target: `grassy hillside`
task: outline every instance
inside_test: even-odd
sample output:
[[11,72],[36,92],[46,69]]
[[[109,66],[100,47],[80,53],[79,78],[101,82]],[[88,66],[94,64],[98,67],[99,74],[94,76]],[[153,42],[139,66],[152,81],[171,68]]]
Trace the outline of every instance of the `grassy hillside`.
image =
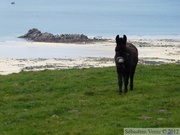
[[56,71],[24,72],[18,74],[14,74],[6,76],[0,76],[0,131],[1,135],[43,135],[47,134],[54,135],[83,135],[87,134],[94,135],[99,135],[106,134],[108,135],[123,134],[123,127],[179,127],[180,123],[180,65],[171,65],[149,66],[138,65],[135,76],[134,91],[129,91],[127,95],[118,95],[117,75],[116,74],[115,67],[105,68],[75,69]]

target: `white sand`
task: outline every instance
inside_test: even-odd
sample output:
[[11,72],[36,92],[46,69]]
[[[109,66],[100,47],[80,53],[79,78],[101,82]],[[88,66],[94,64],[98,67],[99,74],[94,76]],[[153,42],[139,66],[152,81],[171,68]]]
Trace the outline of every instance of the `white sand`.
[[[0,42],[0,74],[5,75],[13,73],[18,73],[22,71],[35,71],[47,69],[54,70],[54,69],[61,70],[59,69],[78,68],[101,67],[114,66],[115,64],[113,60],[114,55],[115,41],[111,41],[107,42],[92,44],[70,44],[48,43],[41,43],[19,42]],[[161,40],[131,39],[130,43],[131,42],[136,45],[139,51],[139,64],[151,64],[172,63],[180,63],[180,40]]]

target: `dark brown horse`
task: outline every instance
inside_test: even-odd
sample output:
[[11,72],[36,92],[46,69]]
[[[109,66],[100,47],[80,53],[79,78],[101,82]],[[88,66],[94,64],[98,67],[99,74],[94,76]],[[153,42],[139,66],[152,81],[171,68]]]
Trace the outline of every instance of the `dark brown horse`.
[[130,90],[133,90],[133,80],[136,67],[136,66],[138,62],[138,51],[136,47],[132,44],[131,43],[127,43],[127,38],[125,34],[123,37],[124,38],[119,38],[119,35],[117,35],[116,38],[116,45],[117,43],[115,50],[115,60],[117,71],[118,76],[119,94],[122,94],[122,82],[124,82],[124,93],[126,93],[128,92],[128,88],[127,88],[129,81],[129,76],[130,78]]

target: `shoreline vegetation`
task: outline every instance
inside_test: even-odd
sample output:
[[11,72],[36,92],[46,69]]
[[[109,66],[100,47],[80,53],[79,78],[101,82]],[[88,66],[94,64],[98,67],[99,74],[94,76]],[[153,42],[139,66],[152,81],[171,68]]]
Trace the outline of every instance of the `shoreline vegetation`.
[[24,35],[17,37],[19,38],[23,38],[29,41],[37,42],[41,42],[58,43],[88,43],[97,42],[108,41],[108,39],[103,39],[102,37],[98,37],[90,38],[87,36],[83,34],[65,34],[55,35],[51,33],[46,32],[44,33],[43,33],[39,30],[35,28],[30,29],[25,35]]
[[76,69],[56,71],[25,72],[18,74],[14,74],[6,76],[0,76],[1,98],[1,104],[0,131],[1,135],[18,135],[22,134],[29,135],[42,135],[46,134],[53,135],[100,135],[104,134],[109,135],[123,135],[123,128],[127,127],[142,128],[160,127],[163,128],[178,128],[180,124],[180,113],[179,82],[180,74],[179,65],[170,64],[172,65],[162,65],[156,66],[138,65],[135,76],[135,86],[133,91],[129,91],[127,95],[119,95],[118,92],[116,72],[114,67],[102,68]]

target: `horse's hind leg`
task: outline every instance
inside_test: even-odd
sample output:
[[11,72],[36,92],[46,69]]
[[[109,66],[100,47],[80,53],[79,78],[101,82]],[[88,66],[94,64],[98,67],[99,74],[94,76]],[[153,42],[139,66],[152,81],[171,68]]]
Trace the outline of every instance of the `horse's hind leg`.
[[133,83],[135,70],[136,66],[132,69],[130,76],[130,90],[133,90]]
[[131,74],[130,77],[130,90],[133,90],[133,82],[134,74]]

